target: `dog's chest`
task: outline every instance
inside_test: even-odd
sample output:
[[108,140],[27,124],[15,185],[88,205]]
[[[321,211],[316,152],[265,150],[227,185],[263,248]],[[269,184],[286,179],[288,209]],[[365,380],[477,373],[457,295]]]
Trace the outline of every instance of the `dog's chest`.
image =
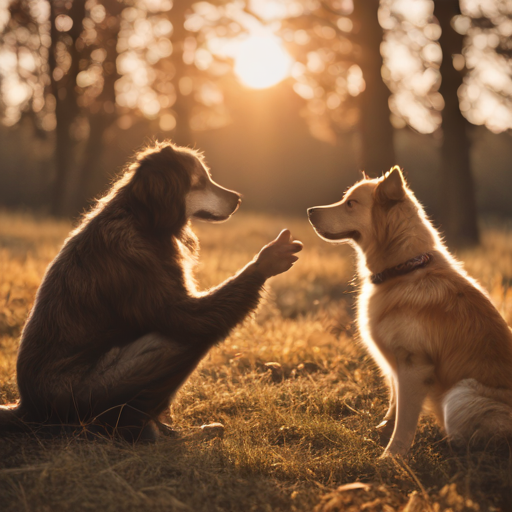
[[380,285],[374,285],[368,282],[363,285],[359,300],[359,325],[363,339],[370,352],[382,367],[381,359],[385,359],[385,366],[395,369],[396,365],[396,358],[399,354],[408,353],[414,354],[428,352],[432,352],[433,348],[430,331],[425,321],[425,308],[432,301],[432,297],[427,297],[418,288],[417,284],[406,281]]
[[358,326],[361,337],[367,348],[375,360],[387,374],[391,368],[395,367],[395,358],[393,354],[393,338],[388,328],[389,319],[386,314],[385,297],[376,286],[366,282],[362,287],[361,292],[358,298]]

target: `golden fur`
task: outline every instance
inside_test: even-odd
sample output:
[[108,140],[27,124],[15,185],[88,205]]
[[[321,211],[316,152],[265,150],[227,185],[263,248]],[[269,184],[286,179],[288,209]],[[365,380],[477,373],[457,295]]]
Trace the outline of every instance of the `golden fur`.
[[[394,167],[384,178],[370,180],[366,178],[353,186],[337,204],[309,209],[310,221],[320,236],[327,240],[350,241],[358,251],[362,286],[358,302],[358,323],[361,336],[369,351],[387,378],[390,386],[390,406],[382,425],[384,433],[392,436],[383,455],[406,454],[412,443],[419,415],[424,405],[431,409],[452,440],[467,443],[484,443],[512,434],[512,332],[482,288],[466,274],[462,267],[447,250],[436,231],[426,217],[421,206],[406,185],[400,170]],[[379,284],[373,284],[370,277],[426,253],[432,254],[432,262],[405,275],[393,277]]]

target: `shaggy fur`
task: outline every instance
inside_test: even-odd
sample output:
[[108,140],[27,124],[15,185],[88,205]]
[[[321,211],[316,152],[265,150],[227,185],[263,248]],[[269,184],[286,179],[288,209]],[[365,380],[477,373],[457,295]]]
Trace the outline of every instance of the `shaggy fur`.
[[212,220],[225,220],[237,209],[240,199],[237,193],[224,189],[212,181],[199,153],[163,142],[138,154],[136,160],[66,240],[60,252],[48,268],[23,331],[17,364],[20,403],[17,409],[0,413],[0,425],[29,425],[86,426],[88,432],[119,436],[128,440],[151,439],[157,435],[158,418],[168,409],[172,397],[209,349],[221,340],[257,306],[263,284],[268,277],[287,270],[297,258],[292,254],[301,249],[300,242],[291,243],[287,230],[234,277],[206,293],[198,293],[191,272],[198,253],[198,242],[189,225],[188,216]]
[[[394,168],[384,178],[370,180],[366,178],[349,189],[340,203],[309,209],[309,219],[320,236],[328,241],[349,241],[357,248],[362,285],[358,307],[358,324],[363,341],[388,380],[390,387],[390,405],[382,426],[384,435],[392,436],[383,455],[406,454],[412,443],[420,413],[424,405],[433,412],[452,440],[462,443],[485,444],[492,440],[502,439],[512,434],[512,335],[509,328],[486,294],[474,280],[467,276],[462,267],[448,252],[412,192],[408,189],[398,168]],[[396,275],[379,284],[372,284],[370,277],[427,253],[433,257],[429,263],[403,275]]]

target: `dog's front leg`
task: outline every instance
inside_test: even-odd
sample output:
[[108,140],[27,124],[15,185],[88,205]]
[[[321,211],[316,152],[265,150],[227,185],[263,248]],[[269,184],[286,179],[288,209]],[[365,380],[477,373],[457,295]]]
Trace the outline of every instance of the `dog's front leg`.
[[391,375],[387,375],[387,382],[389,390],[389,404],[388,409],[381,423],[376,428],[380,438],[380,442],[384,447],[388,444],[394,431],[396,414],[396,386],[394,377]]
[[243,269],[236,275],[215,288],[206,293],[195,296],[179,297],[177,302],[169,303],[164,311],[157,315],[153,324],[153,330],[165,334],[170,338],[185,337],[191,342],[195,339],[203,342],[207,339],[207,345],[225,339],[231,330],[245,318],[258,305],[261,290],[266,280],[290,269],[297,259],[296,253],[303,249],[301,241],[293,240],[289,231],[284,229],[275,240],[263,247],[259,254]]
[[396,420],[392,437],[382,456],[399,455],[405,456],[413,441],[420,413],[434,375],[434,367],[421,357],[401,349],[397,355],[396,384]]

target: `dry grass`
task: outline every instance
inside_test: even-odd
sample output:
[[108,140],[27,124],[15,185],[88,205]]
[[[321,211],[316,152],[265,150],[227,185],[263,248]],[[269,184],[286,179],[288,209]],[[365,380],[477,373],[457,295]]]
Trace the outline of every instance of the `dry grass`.
[[[20,435],[0,440],[0,495],[2,511],[117,510],[194,511],[287,510],[327,512],[341,510],[391,511],[396,510],[512,510],[510,453],[454,454],[431,419],[423,418],[409,460],[379,461],[381,450],[373,427],[380,421],[385,409],[386,394],[375,368],[354,339],[352,306],[355,293],[353,255],[348,247],[331,247],[317,239],[305,221],[241,214],[223,226],[196,225],[202,244],[202,256],[197,275],[202,288],[217,284],[242,266],[286,225],[306,244],[301,259],[292,271],[269,282],[267,300],[255,317],[236,330],[222,345],[212,351],[179,394],[171,409],[172,423],[184,433],[177,439],[165,439],[154,445],[136,446],[106,441],[91,442],[76,439],[42,440]],[[70,224],[3,212],[0,217],[0,402],[16,400],[15,359],[19,334],[47,264],[51,261],[70,228]],[[494,301],[507,320],[512,321],[512,235],[504,228],[487,228],[481,249],[460,254],[470,272],[490,290]],[[225,424],[225,438],[205,439],[192,428],[214,421]],[[336,488],[353,481],[368,482],[372,485],[358,489]]]

